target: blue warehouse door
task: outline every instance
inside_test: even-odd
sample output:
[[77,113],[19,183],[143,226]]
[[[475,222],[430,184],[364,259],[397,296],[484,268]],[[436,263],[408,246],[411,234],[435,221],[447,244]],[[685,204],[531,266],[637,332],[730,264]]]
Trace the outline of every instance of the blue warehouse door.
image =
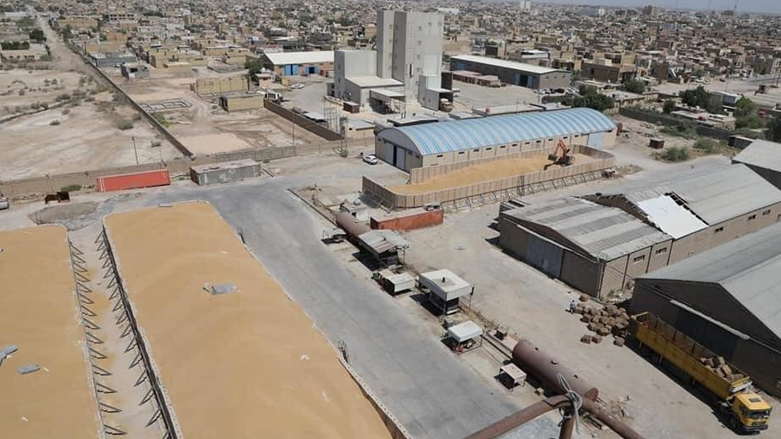
[[520,73],[516,73],[515,76],[514,81],[514,85],[521,85],[521,77]]
[[292,73],[291,65],[285,65],[284,70],[284,76],[290,76]]
[[528,263],[551,277],[558,278],[560,274],[563,255],[563,250],[558,246],[550,242],[530,234],[527,245],[526,258]]
[[528,76],[527,79],[526,87],[530,88],[534,88],[534,76]]
[[457,62],[455,65],[455,70],[466,70],[466,64],[462,62]]
[[407,170],[406,165],[406,150],[397,146],[396,145],[395,158],[395,166],[403,170]]
[[605,132],[601,132],[597,133],[593,133],[589,134],[588,139],[587,146],[599,149],[601,149],[603,145],[604,141]]
[[292,65],[292,75],[296,76],[299,75],[299,65]]

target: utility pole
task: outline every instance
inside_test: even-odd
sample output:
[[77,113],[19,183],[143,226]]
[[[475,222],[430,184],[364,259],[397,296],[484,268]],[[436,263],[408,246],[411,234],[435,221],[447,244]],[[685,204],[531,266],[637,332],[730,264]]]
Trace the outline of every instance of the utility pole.
[[138,155],[137,148],[134,136],[131,136],[131,137],[133,144],[135,156],[137,166],[138,165],[140,164],[139,161]]

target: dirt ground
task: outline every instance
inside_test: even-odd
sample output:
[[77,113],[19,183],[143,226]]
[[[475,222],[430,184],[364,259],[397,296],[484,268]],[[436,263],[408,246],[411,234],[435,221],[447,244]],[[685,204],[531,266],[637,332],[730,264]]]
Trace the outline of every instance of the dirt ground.
[[[180,153],[155,130],[140,114],[127,104],[113,103],[106,84],[101,83],[97,74],[84,64],[83,60],[69,50],[42,20],[40,25],[45,32],[54,60],[43,63],[49,70],[14,69],[0,72],[0,117],[17,113],[17,107],[29,113],[31,103],[54,104],[59,98],[69,103],[61,107],[23,116],[0,125],[0,179],[14,179],[80,171],[158,161],[181,157]],[[120,130],[117,125],[121,120],[134,120],[132,129]],[[72,98],[75,92],[85,93],[78,99],[63,99],[62,94]],[[27,87],[22,97],[18,91]]]
[[[71,270],[65,227],[41,226],[0,233],[0,283],[2,290],[0,297],[0,319],[3,328],[0,332],[0,349],[15,343],[19,350],[0,364],[0,387],[4,396],[0,398],[0,421],[4,437],[23,439],[49,437],[56,431],[67,432],[69,436],[87,438],[101,436],[94,390],[88,379],[90,372],[84,345],[84,334],[78,315],[73,274]],[[39,364],[39,371],[24,375],[17,372],[18,367]]]
[[[137,80],[119,80],[118,84],[129,94],[134,101],[141,103],[151,103],[171,99],[183,99],[192,105],[187,108],[171,109],[160,112],[168,122],[168,130],[187,144],[186,138],[190,137],[195,148],[194,153],[211,154],[249,148],[264,148],[306,143],[323,143],[323,139],[264,109],[227,113],[218,104],[218,98],[208,96],[200,97],[190,90],[190,85],[199,78],[236,76],[236,73],[221,75],[202,68],[197,74],[192,73],[154,72],[151,79]],[[202,137],[200,136],[226,135],[218,137]]]
[[[0,176],[4,179],[13,179],[104,168],[136,164],[136,152],[138,155],[138,163],[147,163],[179,157],[180,153],[143,119],[134,121],[132,129],[120,130],[116,124],[121,120],[132,120],[138,113],[127,105],[119,106],[113,111],[102,111],[104,107],[94,102],[85,102],[81,105],[67,108],[67,114],[63,114],[63,109],[54,109],[16,119],[0,126],[0,135],[4,139],[0,145]],[[103,98],[99,94],[95,100]]]
[[[105,222],[138,323],[144,332],[162,384],[168,394],[183,435],[188,438],[251,437],[261,431],[271,438],[391,438],[390,434],[372,405],[338,360],[336,351],[307,317],[240,242],[235,232],[209,204],[196,202],[140,210],[108,216]],[[209,285],[232,283],[238,288],[234,292],[217,295],[205,291]]]
[[[544,166],[552,162],[544,155],[528,158],[519,158],[504,160],[498,160],[487,163],[466,167],[446,174],[431,178],[421,183],[390,187],[394,192],[405,194],[417,194],[459,187],[481,182],[516,176],[522,174],[543,171]],[[582,163],[594,160],[587,155],[575,154],[575,163]],[[550,168],[559,167],[556,165]]]

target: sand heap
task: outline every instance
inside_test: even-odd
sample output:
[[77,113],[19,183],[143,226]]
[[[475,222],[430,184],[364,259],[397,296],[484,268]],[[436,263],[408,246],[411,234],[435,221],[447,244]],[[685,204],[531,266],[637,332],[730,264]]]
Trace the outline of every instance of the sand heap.
[[[541,155],[528,158],[498,159],[490,162],[466,167],[452,172],[431,178],[421,183],[396,186],[389,188],[394,192],[401,194],[420,194],[440,190],[450,189],[482,182],[517,176],[523,174],[544,171],[544,166],[551,163],[545,155]],[[594,160],[586,155],[575,154],[575,164],[583,163]],[[557,169],[559,165],[554,165],[548,169]]]
[[[99,438],[101,428],[98,416],[95,394],[88,379],[90,372],[85,350],[83,329],[79,321],[74,279],[71,267],[65,228],[60,226],[38,226],[0,233],[0,311],[0,350],[13,343],[19,350],[0,364],[0,437],[12,439],[68,437],[73,438]],[[16,369],[31,364],[38,364],[41,368],[36,372],[21,376]]]
[[[379,415],[338,359],[337,353],[299,307],[283,291],[239,241],[235,232],[209,204],[196,202],[111,215],[104,221],[138,324],[143,330],[162,385],[167,391],[174,416],[186,439],[267,437],[272,438],[389,438],[390,434]],[[238,291],[215,295],[205,291],[204,286],[233,283]]]

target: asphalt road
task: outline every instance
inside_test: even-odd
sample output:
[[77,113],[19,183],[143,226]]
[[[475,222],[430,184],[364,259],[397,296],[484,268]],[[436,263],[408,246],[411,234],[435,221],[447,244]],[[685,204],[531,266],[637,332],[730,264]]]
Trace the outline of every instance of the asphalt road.
[[[278,177],[250,184],[230,185],[201,189],[172,189],[149,201],[149,205],[193,199],[201,199],[211,202],[231,225],[242,230],[248,246],[294,299],[299,302],[317,325],[334,344],[341,340],[346,341],[350,363],[375,394],[400,421],[413,437],[429,439],[459,439],[518,410],[503,394],[494,394],[492,388],[429,334],[409,315],[367,279],[360,279],[348,271],[332,252],[320,242],[322,227],[308,207],[285,189],[305,182],[285,177]],[[547,418],[529,427],[536,432],[525,436],[544,438],[556,436],[554,424]]]

